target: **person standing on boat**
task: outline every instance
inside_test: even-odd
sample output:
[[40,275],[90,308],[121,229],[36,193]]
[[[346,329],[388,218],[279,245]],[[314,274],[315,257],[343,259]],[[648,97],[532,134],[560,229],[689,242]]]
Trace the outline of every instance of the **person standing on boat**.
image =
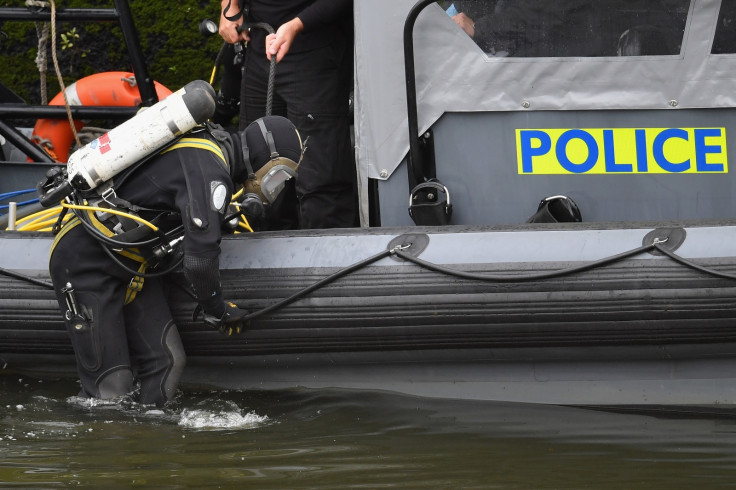
[[[127,395],[138,385],[138,400],[143,403],[161,405],[173,397],[185,365],[185,353],[167,301],[170,279],[168,262],[181,263],[186,288],[199,304],[194,314],[207,326],[229,336],[240,333],[245,326],[248,312],[223,299],[219,269],[220,242],[227,211],[235,185],[253,180],[261,167],[279,170],[282,157],[297,166],[302,154],[301,140],[293,124],[284,118],[274,116],[256,121],[243,132],[231,133],[212,127],[188,133],[156,156],[114,177],[114,192],[106,195],[97,208],[78,210],[57,235],[52,247],[49,270],[75,353],[82,388],[81,396],[105,399]],[[106,240],[130,243],[131,239],[152,246],[118,247]],[[136,226],[141,219],[157,225],[153,233],[144,226]],[[256,188],[263,189],[267,187],[261,180]]]
[[[241,129],[266,113],[270,61],[274,56],[277,62],[272,113],[286,117],[294,123],[308,146],[296,182],[299,212],[298,225],[303,228],[355,227],[359,224],[356,171],[350,134],[349,99],[352,88],[353,63],[352,0],[242,0],[239,6],[236,0],[222,0],[219,33],[227,43],[247,42],[241,97],[240,120]],[[261,27],[264,23],[272,27],[276,33],[270,34]]]

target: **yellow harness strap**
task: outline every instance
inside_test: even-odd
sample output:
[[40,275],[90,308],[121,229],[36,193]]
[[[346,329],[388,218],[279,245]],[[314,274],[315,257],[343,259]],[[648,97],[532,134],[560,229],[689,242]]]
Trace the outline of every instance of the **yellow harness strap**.
[[[142,290],[144,282],[144,278],[140,276],[134,276],[129,283],[125,298],[124,304],[126,305],[132,302],[135,298],[138,292]],[[138,249],[119,250],[116,252],[141,264],[137,271],[142,274],[145,273],[147,266],[146,260],[140,253]],[[54,252],[56,246],[59,241],[64,235],[77,226],[82,224],[78,217],[74,217],[65,224],[60,232],[56,236],[52,245],[50,255]],[[115,235],[98,220],[93,211],[86,211],[95,227],[101,232],[110,238]]]
[[66,222],[63,226],[60,231],[56,236],[52,244],[49,257],[52,255],[58,242],[64,235],[70,231],[75,227],[81,224],[80,220],[76,217],[73,217]]
[[178,142],[162,151],[161,153],[165,153],[180,148],[194,148],[206,150],[212,152],[219,158],[220,158],[227,168],[228,166],[227,160],[224,155],[220,146],[216,143],[208,139],[191,137],[183,137]]
[[[140,276],[134,276],[131,280],[128,286],[124,303],[126,305],[132,302],[135,298],[138,292],[142,290],[145,278]],[[144,274],[147,267],[147,265],[144,261],[140,266],[138,270],[139,273]]]

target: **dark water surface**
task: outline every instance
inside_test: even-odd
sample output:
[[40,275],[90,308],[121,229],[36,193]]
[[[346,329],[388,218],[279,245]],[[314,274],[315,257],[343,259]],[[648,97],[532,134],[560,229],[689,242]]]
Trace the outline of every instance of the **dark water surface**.
[[43,381],[21,376],[0,375],[0,488],[64,488],[76,486],[92,488],[336,488],[643,489],[736,488],[736,417],[692,416],[669,417],[614,413],[565,407],[430,400],[389,394],[336,391],[311,391],[182,393],[170,408],[158,410],[128,402],[102,404],[76,398],[77,384],[71,380]]

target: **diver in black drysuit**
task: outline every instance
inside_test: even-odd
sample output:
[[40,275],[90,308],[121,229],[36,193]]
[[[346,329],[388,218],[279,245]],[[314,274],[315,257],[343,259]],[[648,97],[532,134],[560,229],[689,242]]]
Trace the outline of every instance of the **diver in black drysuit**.
[[[165,277],[144,278],[142,288],[129,287],[135,275],[114,263],[99,241],[74,217],[59,232],[53,246],[50,261],[50,273],[76,356],[83,397],[111,398],[129,394],[139,383],[139,402],[161,405],[173,396],[185,365],[185,353],[167,301]],[[221,226],[236,183],[244,182],[250,173],[243,163],[240,138],[246,132],[230,134],[230,148],[222,148],[206,130],[191,134],[132,172],[116,191],[116,196],[148,210],[138,213],[147,220],[157,211],[172,212],[173,222],[183,226],[183,270],[188,283],[204,313],[204,324],[225,334],[239,333],[244,326],[243,318],[247,312],[223,300],[219,272]],[[147,250],[129,251],[117,257],[135,271],[141,264],[141,256],[150,256]],[[64,288],[73,288],[72,301]]]

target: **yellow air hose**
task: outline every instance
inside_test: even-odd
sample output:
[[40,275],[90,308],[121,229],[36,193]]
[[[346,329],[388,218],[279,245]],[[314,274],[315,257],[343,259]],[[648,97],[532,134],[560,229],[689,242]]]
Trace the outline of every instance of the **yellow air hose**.
[[[240,218],[238,224],[238,228],[242,228],[248,232],[253,233],[254,231],[250,225],[246,217],[242,214],[240,214]],[[244,188],[242,188],[232,196],[231,200],[231,204],[237,207],[240,206],[237,200],[244,192]],[[235,229],[235,233],[239,233],[241,232]]]
[[[94,211],[98,211],[123,216],[138,222],[150,228],[154,231],[158,231],[158,227],[144,219],[134,215],[113,209],[91,206],[75,205],[62,202],[61,205],[39,211],[22,218],[16,221],[16,231],[23,232],[39,231],[50,232],[58,217],[63,208]],[[241,228],[249,232],[253,232],[253,230],[245,217],[241,215],[237,228]],[[242,189],[233,196],[232,204],[237,205],[236,199],[243,193]],[[66,215],[62,223],[66,223],[71,215]]]
[[[61,206],[56,206],[51,208],[36,212],[20,219],[16,221],[16,231],[51,231],[54,224],[58,219],[59,214],[61,211]],[[68,220],[70,216],[65,216],[64,223]]]

